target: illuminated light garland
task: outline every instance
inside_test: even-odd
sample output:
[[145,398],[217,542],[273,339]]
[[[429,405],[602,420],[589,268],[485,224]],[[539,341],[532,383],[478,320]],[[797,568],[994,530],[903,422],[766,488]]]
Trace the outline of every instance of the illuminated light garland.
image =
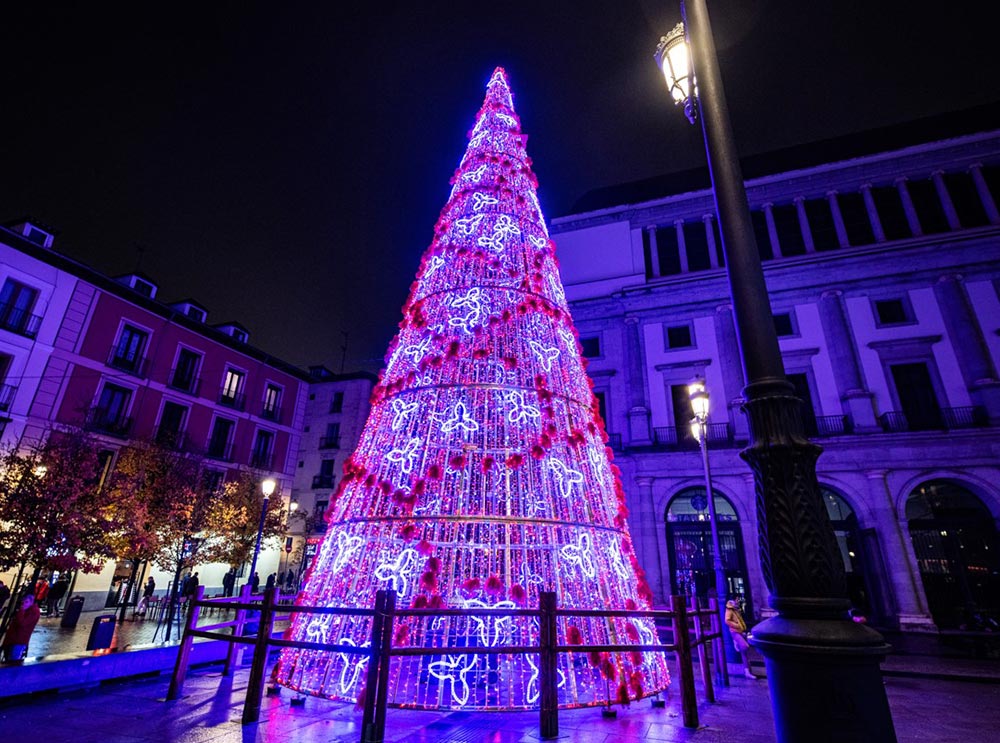
[[[537,608],[541,591],[555,590],[560,609],[647,609],[652,595],[635,555],[628,530],[625,496],[607,439],[559,278],[554,249],[535,194],[536,184],[504,72],[495,71],[428,249],[404,305],[399,330],[386,352],[386,366],[371,394],[371,412],[330,506],[327,531],[298,600],[301,604],[368,609],[379,589],[397,590],[400,608]],[[439,655],[395,658],[390,667],[389,704],[428,709],[528,709],[538,705],[538,661],[530,655],[480,653],[456,654],[456,649],[539,645],[538,620],[531,617],[438,617],[398,617],[393,639],[410,647],[440,648]],[[559,706],[598,705],[660,691],[670,683],[663,653],[624,650],[615,654],[561,653],[557,659]],[[276,675],[278,682],[310,694],[355,701],[364,693],[364,661],[350,653],[284,649]],[[652,620],[583,617],[557,620],[561,645],[656,644]],[[371,637],[371,619],[363,617],[295,614],[287,637],[364,647]]]

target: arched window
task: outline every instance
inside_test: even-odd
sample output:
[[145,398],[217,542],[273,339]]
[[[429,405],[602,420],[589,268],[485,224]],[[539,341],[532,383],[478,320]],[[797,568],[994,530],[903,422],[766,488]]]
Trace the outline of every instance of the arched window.
[[914,550],[930,610],[936,624],[941,628],[956,628],[970,630],[1000,630],[1000,543],[992,514],[975,494],[959,484],[949,480],[938,479],[923,483],[910,493],[905,504],[905,511]]
[[[671,593],[703,598],[716,597],[711,528],[705,487],[692,487],[679,492],[668,503],[665,514]],[[751,606],[744,548],[736,511],[726,498],[715,490],[714,495],[721,556],[727,584],[726,595],[745,601],[748,612]]]
[[834,490],[824,485],[820,485],[820,492],[834,530],[839,553],[844,567],[849,597],[852,607],[876,623],[883,619],[882,602],[873,602],[868,577],[868,567],[864,552],[856,514],[844,498]]

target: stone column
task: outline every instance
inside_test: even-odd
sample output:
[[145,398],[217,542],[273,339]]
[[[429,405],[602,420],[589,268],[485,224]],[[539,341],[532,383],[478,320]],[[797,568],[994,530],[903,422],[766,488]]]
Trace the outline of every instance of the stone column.
[[811,253],[815,252],[815,247],[805,207],[805,199],[801,196],[795,197],[794,202],[796,209],[800,228],[806,252]]
[[650,252],[652,276],[657,277],[661,276],[655,226],[649,226],[646,228],[647,232]]
[[837,198],[837,191],[831,189],[826,195],[830,208],[838,241],[839,247],[844,248],[850,247],[848,236]]
[[937,170],[932,173],[932,179],[949,227],[952,231],[961,229],[961,224],[944,180],[944,175],[942,170]]
[[854,337],[849,328],[841,290],[828,290],[821,294],[819,304],[820,317],[826,341],[826,346],[833,367],[839,395],[854,424],[856,433],[868,433],[881,431],[876,419],[873,393],[867,390],[863,379]]
[[663,515],[656,512],[653,490],[653,477],[637,476],[635,479],[638,522],[633,518],[629,520],[633,535],[637,533],[640,547],[639,556],[640,562],[646,573],[647,581],[654,595],[656,605],[665,604],[670,580],[664,580],[664,567],[661,559],[666,553],[665,547],[662,543],[665,538],[665,529],[663,521]]
[[723,304],[716,308],[714,322],[717,346],[723,380],[724,392],[730,424],[733,428],[735,441],[747,441],[749,437],[747,418],[741,413],[742,391],[745,383],[740,357],[734,319],[731,305]]
[[974,404],[984,407],[992,425],[1000,424],[1000,381],[986,345],[983,333],[972,307],[964,285],[962,276],[958,274],[948,274],[940,277],[934,286],[935,295],[954,351],[958,359],[964,380]]
[[782,256],[779,237],[773,213],[773,204],[769,202],[763,205],[763,209],[770,243],[772,250],[772,254],[775,259],[781,258]]
[[676,234],[680,271],[681,275],[689,272],[689,264],[684,233],[684,224],[683,220],[676,220],[674,223]]
[[982,173],[982,167],[981,163],[977,163],[970,166],[969,171],[973,179],[977,193],[979,197],[990,224],[1000,224],[1000,213]]
[[706,230],[706,239],[708,251],[710,267],[713,269],[719,268],[719,265],[715,232],[713,228],[713,215],[710,213],[703,215],[702,219]]
[[635,316],[626,316],[624,320],[628,375],[627,384],[629,390],[630,406],[628,413],[629,427],[629,442],[635,446],[648,446],[652,444],[650,436],[650,415],[646,397],[646,389],[639,318]]
[[898,514],[886,477],[886,470],[870,470],[865,472],[869,485],[871,510],[876,522],[875,527],[881,544],[887,572],[886,581],[893,591],[890,603],[895,605],[900,629],[934,631],[935,627],[929,611],[905,515]]
[[915,207],[907,187],[907,179],[904,177],[900,177],[895,180],[895,184],[897,188],[911,233],[915,237],[923,236],[923,233]]
[[884,242],[886,238],[873,196],[871,191],[872,187],[871,183],[866,183],[861,186],[861,190],[866,210],[876,242]]

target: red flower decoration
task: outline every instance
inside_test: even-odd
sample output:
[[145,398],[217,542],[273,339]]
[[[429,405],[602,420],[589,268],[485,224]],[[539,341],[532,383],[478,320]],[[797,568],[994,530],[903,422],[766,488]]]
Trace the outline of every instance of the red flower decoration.
[[617,674],[617,670],[613,662],[608,658],[606,657],[602,659],[600,666],[602,676],[609,681],[614,681]]
[[429,479],[440,480],[443,474],[442,469],[439,464],[431,464],[427,471],[427,476]]
[[435,591],[437,587],[437,577],[435,573],[428,571],[421,575],[420,583],[422,590]]
[[485,590],[487,594],[495,596],[503,592],[503,584],[500,578],[495,574],[491,574],[486,581]]
[[643,657],[641,652],[637,651],[630,651],[629,656],[630,661],[632,664],[637,666],[643,664]]
[[417,532],[417,528],[415,524],[409,523],[404,525],[400,531],[401,538],[408,542],[416,538]]
[[394,645],[405,645],[409,637],[410,631],[409,625],[402,624],[397,626],[394,636],[394,640],[393,641]]
[[481,581],[477,578],[471,578],[466,580],[462,583],[461,588],[463,591],[471,593],[479,590],[481,586]]
[[630,700],[627,686],[623,681],[618,687],[617,692],[617,696],[616,701],[622,705],[628,705]]
[[485,473],[489,472],[492,468],[495,462],[495,460],[493,456],[488,455],[482,458],[481,465],[482,471]]
[[426,596],[422,594],[418,594],[414,599],[412,603],[412,608],[417,609],[425,609],[428,605],[428,601]]
[[433,550],[433,547],[430,542],[425,539],[421,539],[416,546],[417,552],[422,555],[427,556],[431,554]]
[[439,572],[441,565],[439,557],[430,557],[426,562],[426,570],[435,573]]
[[504,366],[506,370],[513,370],[517,367],[518,363],[517,358],[510,356],[504,356],[503,359]]
[[583,645],[583,639],[580,630],[574,625],[570,625],[567,629],[567,643],[571,645]]
[[519,584],[513,584],[510,591],[511,600],[519,606],[524,606],[527,599],[527,595],[525,589]]
[[531,451],[530,449],[531,456],[537,460],[541,460],[545,457],[546,453],[545,449],[537,444],[532,446]]
[[512,454],[505,460],[505,464],[508,468],[513,469],[518,469],[523,465],[524,461],[524,457],[519,454]]
[[636,602],[631,598],[626,600],[625,605],[626,610],[630,611],[634,611],[638,609]]
[[439,609],[445,607],[445,602],[440,594],[435,594],[430,597],[428,604],[428,608],[433,609]]
[[631,622],[627,622],[625,627],[625,631],[628,638],[633,642],[638,643],[640,639],[639,633],[635,625]]
[[467,463],[467,457],[463,454],[453,456],[449,462],[449,466],[453,469],[458,470],[464,469]]

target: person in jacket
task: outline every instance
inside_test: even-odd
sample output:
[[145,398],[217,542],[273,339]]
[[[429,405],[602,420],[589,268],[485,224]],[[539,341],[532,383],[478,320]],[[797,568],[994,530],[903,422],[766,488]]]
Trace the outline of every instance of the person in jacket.
[[747,627],[736,600],[729,600],[726,604],[725,622],[730,631],[735,649],[739,652],[742,659],[746,678],[753,679],[759,678],[752,671],[748,652],[750,647],[746,637]]
[[5,584],[3,580],[0,580],[0,611],[3,610],[7,601],[10,597],[10,588]]
[[40,611],[33,594],[27,593],[21,600],[20,606],[13,616],[3,640],[0,650],[4,663],[19,663],[23,662],[31,635],[40,617]]
[[60,604],[69,589],[69,576],[64,572],[49,588],[46,604],[46,615],[52,617],[56,617],[60,616]]
[[136,612],[138,616],[145,617],[151,600],[154,595],[156,586],[153,576],[149,576],[143,588],[142,598]]

